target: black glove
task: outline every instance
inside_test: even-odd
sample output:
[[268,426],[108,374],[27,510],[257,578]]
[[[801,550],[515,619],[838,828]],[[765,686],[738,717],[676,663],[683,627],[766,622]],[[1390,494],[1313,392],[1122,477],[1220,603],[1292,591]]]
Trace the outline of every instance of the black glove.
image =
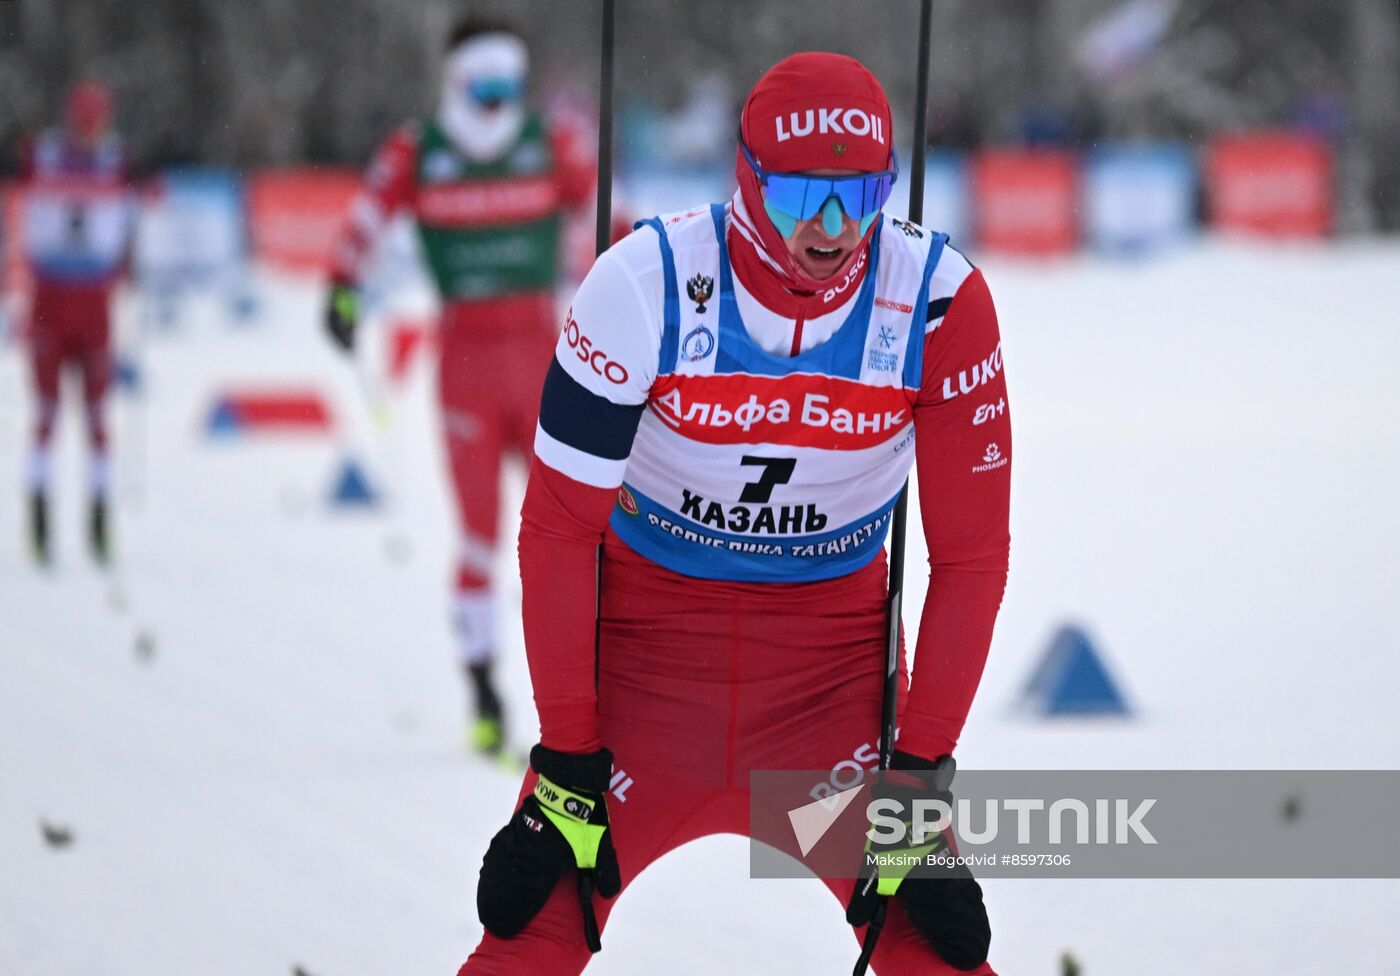
[[605,797],[612,776],[612,754],[605,749],[581,755],[557,752],[537,744],[530,753],[531,766],[540,777],[532,795],[527,796],[510,822],[493,838],[483,861],[477,895],[478,916],[486,929],[499,938],[513,938],[535,917],[566,870],[577,869],[585,937],[593,953],[601,948],[592,903],[593,889],[606,899],[616,896],[622,885],[610,831]]
[[[991,934],[980,887],[965,865],[943,867],[924,864],[916,868],[905,867],[887,868],[884,872],[864,867],[847,908],[847,922],[854,926],[883,923],[883,898],[896,896],[913,925],[944,961],[961,971],[975,969],[987,959]],[[903,840],[889,845],[868,841],[865,852],[892,855],[892,863],[901,863],[901,858],[955,853],[943,831],[915,843],[910,827],[913,798],[940,799],[952,807],[951,783],[956,767],[950,755],[931,762],[895,749],[892,758],[892,769],[918,773],[902,783],[886,775],[874,789],[874,797],[900,799],[906,828]]]
[[359,316],[359,295],[354,287],[342,283],[333,283],[329,291],[325,315],[325,327],[332,341],[347,353],[353,351]]

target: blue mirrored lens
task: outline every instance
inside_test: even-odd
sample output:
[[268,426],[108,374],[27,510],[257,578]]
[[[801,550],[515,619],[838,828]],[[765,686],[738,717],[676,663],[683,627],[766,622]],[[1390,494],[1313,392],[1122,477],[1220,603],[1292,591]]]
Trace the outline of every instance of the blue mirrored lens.
[[517,78],[480,78],[468,81],[467,88],[469,96],[475,101],[485,104],[506,102],[518,99],[523,93],[523,82]]
[[822,177],[799,174],[777,174],[762,170],[744,145],[743,150],[746,159],[763,184],[765,203],[803,221],[814,217],[831,196],[837,196],[847,217],[859,220],[878,212],[888,200],[897,174],[897,162],[891,171],[875,174],[844,177]]
[[802,220],[809,219],[818,213],[827,199],[835,195],[849,218],[858,220],[880,210],[890,196],[894,179],[893,173],[878,174],[840,178],[811,177],[798,174],[769,174],[764,181],[765,199],[774,206]]

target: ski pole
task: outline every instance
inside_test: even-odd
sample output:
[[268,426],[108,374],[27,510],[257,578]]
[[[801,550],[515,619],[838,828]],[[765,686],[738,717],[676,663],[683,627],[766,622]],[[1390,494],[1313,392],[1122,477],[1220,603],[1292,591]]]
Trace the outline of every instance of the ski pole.
[[611,213],[613,118],[613,72],[615,40],[615,0],[603,0],[598,137],[598,176],[595,247],[595,256],[603,253],[610,245]]
[[[612,151],[613,129],[613,78],[615,39],[615,0],[602,0],[601,62],[599,96],[598,149],[598,172],[595,255],[600,255],[609,247],[611,227]],[[592,901],[593,869],[579,869],[578,895],[581,906],[586,944],[592,954],[601,951],[600,933]],[[602,548],[600,544],[596,552],[595,601],[595,693],[597,686],[597,666],[601,624]]]
[[[908,480],[900,490],[894,509],[891,531],[889,579],[887,607],[888,619],[879,756],[879,769],[883,771],[890,769],[897,722],[897,681],[906,545]],[[931,0],[921,0],[918,41],[916,98],[910,180],[909,219],[914,224],[922,223],[925,174],[926,132],[931,23]],[[882,896],[868,925],[861,951],[853,971],[854,976],[864,976],[877,945],[887,915],[887,899]],[[876,883],[877,875],[874,871],[860,883],[868,888]]]

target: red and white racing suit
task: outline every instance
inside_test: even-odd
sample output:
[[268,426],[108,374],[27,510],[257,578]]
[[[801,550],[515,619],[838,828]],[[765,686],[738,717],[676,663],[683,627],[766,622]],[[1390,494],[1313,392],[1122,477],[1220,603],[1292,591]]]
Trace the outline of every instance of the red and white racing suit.
[[[884,217],[871,254],[839,288],[809,296],[793,296],[765,272],[739,195],[723,211],[700,208],[643,226],[600,258],[573,302],[546,383],[520,538],[527,650],[545,747],[576,754],[609,747],[616,762],[608,809],[624,887],[667,850],[712,833],[748,834],[751,769],[829,769],[853,757],[873,767],[879,729],[886,622],[883,532],[912,444],[930,572],[911,684],[900,671],[900,749],[929,759],[953,752],[980,680],[1007,574],[1011,433],[996,314],[983,276],[952,248],[929,242],[928,231]],[[510,941],[486,934],[461,974],[579,973],[588,961],[572,877],[564,878],[538,917]],[[890,919],[872,964],[880,975],[956,972],[936,956],[893,899]],[[828,881],[843,905],[853,882]],[[842,416],[837,404],[873,406]],[[714,265],[715,236],[728,244]],[[594,899],[604,924],[610,904]]]
[[90,488],[94,495],[106,494],[109,480],[108,434],[102,407],[112,374],[110,306],[115,284],[126,268],[134,211],[120,142],[111,136],[92,149],[75,146],[62,132],[52,131],[37,139],[26,161],[22,182],[25,251],[34,286],[28,338],[37,405],[29,489],[40,494],[48,490],[50,445],[59,403],[61,373],[66,365],[75,369],[81,378],[90,453]]

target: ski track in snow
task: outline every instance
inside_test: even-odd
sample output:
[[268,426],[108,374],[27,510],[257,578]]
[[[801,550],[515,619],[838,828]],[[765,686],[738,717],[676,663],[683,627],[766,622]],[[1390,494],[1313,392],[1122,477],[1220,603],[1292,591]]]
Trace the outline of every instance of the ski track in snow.
[[[446,625],[452,523],[426,369],[393,399],[394,423],[376,426],[352,370],[321,339],[317,288],[267,275],[261,324],[231,327],[201,298],[176,330],[154,332],[143,344],[146,397],[113,399],[118,460],[117,571],[107,577],[90,568],[81,544],[81,432],[70,402],[59,433],[56,568],[39,574],[27,562],[20,491],[29,421],[26,366],[13,346],[0,353],[0,567],[0,973],[286,974],[297,964],[316,976],[453,973],[480,936],[473,900],[479,857],[515,800],[516,778],[464,755],[461,686]],[[1001,315],[1016,437],[1012,576],[985,678],[958,753],[964,768],[1397,768],[1400,734],[1391,699],[1400,675],[1392,561],[1400,540],[1400,275],[1400,243],[1271,248],[1209,240],[1143,265],[1080,257],[1052,263],[984,262]],[[1400,973],[1400,881],[990,881],[984,883],[994,929],[992,960],[1002,974],[1055,973],[1060,952],[1071,949],[1089,974]],[[837,906],[816,882],[748,881],[745,841],[722,836],[681,849],[640,877],[618,908],[589,973],[846,973],[857,954]],[[1034,723],[1010,706],[1051,630],[1067,618],[1087,623],[1138,713],[1130,722]],[[327,392],[339,422],[335,436],[206,441],[200,424],[221,385],[309,381]],[[522,474],[513,468],[502,539],[504,679],[518,741],[527,745],[535,727],[519,631],[513,538]],[[323,502],[336,462],[352,450],[390,497],[381,513],[331,513]],[[916,623],[925,584],[922,540],[911,537],[908,627]],[[40,838],[40,820],[72,828],[72,846],[51,850]],[[128,335],[138,304],[128,298],[121,319]]]

